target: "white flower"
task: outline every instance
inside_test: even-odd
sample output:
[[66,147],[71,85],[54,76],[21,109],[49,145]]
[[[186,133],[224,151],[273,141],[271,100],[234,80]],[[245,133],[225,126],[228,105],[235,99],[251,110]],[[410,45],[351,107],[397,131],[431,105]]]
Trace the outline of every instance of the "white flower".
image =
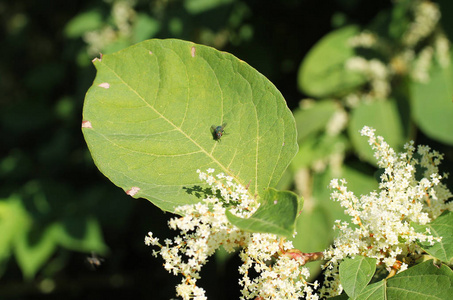
[[[331,180],[330,187],[333,191],[330,196],[334,201],[338,201],[351,218],[351,222],[343,222],[337,221],[335,227],[340,232],[332,246],[324,252],[325,258],[331,259],[325,266],[325,276],[335,280],[327,280],[321,291],[321,296],[331,296],[338,295],[342,290],[338,276],[338,265],[345,258],[360,255],[377,259],[377,265],[383,264],[388,270],[393,269],[396,265],[400,265],[399,270],[407,268],[406,264],[401,264],[400,260],[407,256],[414,255],[421,252],[417,242],[428,242],[432,244],[441,240],[432,236],[429,231],[425,233],[418,233],[410,226],[411,222],[423,225],[434,219],[444,211],[453,208],[452,204],[445,201],[453,196],[446,186],[441,182],[442,176],[438,174],[438,166],[442,159],[442,155],[426,146],[419,146],[416,151],[421,158],[417,159],[413,156],[415,149],[412,142],[405,145],[405,153],[397,153],[379,136],[375,137],[375,130],[366,126],[361,130],[361,134],[368,137],[368,141],[374,151],[380,167],[384,169],[379,187],[380,191],[364,195],[358,198],[351,192],[347,190],[346,181],[335,179]],[[424,170],[422,179],[416,180],[416,170]]]
[[[145,239],[145,244],[161,247],[160,251],[153,251],[153,256],[159,254],[164,260],[164,268],[172,274],[183,276],[181,283],[176,288],[176,293],[183,299],[207,299],[204,290],[196,285],[202,267],[221,245],[228,253],[242,247],[240,255],[244,263],[238,268],[243,277],[241,281],[243,299],[253,299],[259,296],[263,299],[297,299],[305,295],[307,299],[317,299],[312,289],[305,280],[309,275],[308,269],[304,268],[302,260],[282,254],[293,247],[292,243],[284,240],[272,234],[244,232],[230,223],[225,214],[227,207],[233,214],[245,218],[250,216],[258,209],[259,204],[255,198],[250,196],[247,189],[234,182],[233,176],[226,176],[222,173],[213,176],[214,169],[208,169],[206,173],[197,170],[199,178],[211,186],[213,195],[222,194],[222,199],[215,196],[209,196],[200,203],[178,207],[174,210],[182,216],[173,218],[169,221],[169,227],[174,230],[179,230],[180,234],[172,240],[168,239],[164,240],[165,246],[160,245],[157,239],[150,232]],[[252,280],[248,276],[248,271],[251,267],[260,275]]]

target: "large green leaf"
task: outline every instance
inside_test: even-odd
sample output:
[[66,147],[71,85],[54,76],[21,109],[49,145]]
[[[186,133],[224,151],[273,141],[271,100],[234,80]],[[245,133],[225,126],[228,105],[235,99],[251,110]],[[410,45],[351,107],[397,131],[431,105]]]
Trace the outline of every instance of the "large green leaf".
[[360,295],[356,299],[378,300],[421,299],[446,300],[450,299],[453,294],[453,271],[448,267],[443,265],[439,268],[433,264],[431,260],[413,267],[390,278],[377,282],[366,287]]
[[[413,82],[411,85],[411,96],[413,104],[413,109],[412,114],[414,119],[424,133],[430,137],[439,141],[453,145],[453,104],[452,100],[453,90],[453,62],[446,68],[442,68],[439,64],[434,64],[429,72],[430,76],[430,80],[426,83],[421,83]],[[453,54],[450,58],[453,59]]]
[[[93,61],[98,73],[86,96],[83,114],[83,133],[96,165],[110,180],[133,196],[146,198],[163,210],[173,211],[175,206],[198,202],[195,191],[207,186],[198,180],[196,170],[211,168],[232,176],[236,182],[245,185],[249,184],[248,190],[251,196],[262,194],[266,188],[276,185],[282,174],[297,151],[296,134],[294,119],[281,94],[266,78],[244,62],[231,55],[212,48],[178,40],[150,40]],[[227,123],[224,136],[218,141],[213,138],[211,126]]]
[[298,75],[298,80],[299,88],[304,92],[312,96],[321,98],[326,97],[345,94],[350,90],[365,83],[366,79],[360,74],[346,69],[345,64],[348,59],[355,56],[354,49],[348,45],[348,40],[359,33],[358,27],[354,26],[349,26],[334,31],[322,38],[310,51],[305,58],[300,67]]

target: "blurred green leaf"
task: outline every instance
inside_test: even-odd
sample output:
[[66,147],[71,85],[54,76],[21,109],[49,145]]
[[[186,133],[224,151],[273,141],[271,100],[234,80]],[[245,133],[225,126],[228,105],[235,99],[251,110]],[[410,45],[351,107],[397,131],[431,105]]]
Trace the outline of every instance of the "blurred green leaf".
[[448,267],[443,265],[439,268],[433,264],[431,260],[410,268],[388,279],[382,280],[366,287],[363,291],[356,299],[360,300],[364,299],[371,300],[382,300],[386,299],[390,300],[405,299],[433,299],[446,300],[450,299],[453,294],[453,271]]
[[[388,29],[388,35],[394,40],[400,42],[400,40],[403,35],[408,29],[411,23],[411,10],[412,0],[402,0],[395,3],[392,9],[386,24],[382,24]],[[385,12],[381,14],[386,14]]]
[[[453,94],[453,63],[450,62],[449,66],[445,68],[436,63],[431,68],[429,73],[430,77],[429,82],[425,83],[412,82],[411,87],[412,109],[412,115],[414,120],[425,134],[434,139],[453,146],[453,104],[452,100]],[[453,60],[453,55],[450,55],[450,59]]]
[[8,259],[11,254],[12,247],[15,238],[28,228],[30,222],[30,218],[22,204],[20,198],[14,195],[6,199],[2,199],[0,202],[0,259],[3,262]]
[[227,4],[233,3],[236,0],[185,0],[184,2],[184,6],[190,14],[199,14],[218,7]]
[[328,122],[335,112],[337,108],[335,101],[325,100],[321,101],[317,101],[313,103],[307,108],[300,108],[295,111],[294,115],[296,122],[298,137],[299,142],[304,139],[308,136],[313,134],[319,131],[325,130]]
[[389,99],[384,101],[376,101],[370,104],[363,104],[352,111],[348,131],[352,144],[361,158],[375,165],[377,160],[374,156],[374,152],[368,142],[367,137],[361,136],[359,132],[365,125],[376,129],[375,135],[379,136],[383,136],[386,142],[397,151],[402,147],[406,140],[402,125],[402,121],[400,117],[395,100]]
[[133,42],[136,43],[153,37],[159,32],[160,28],[160,22],[146,14],[139,13],[136,18],[136,22],[134,23],[133,38]]
[[291,237],[294,233],[295,223],[303,204],[303,200],[294,193],[287,191],[278,191],[272,188],[268,188],[265,192],[259,208],[252,216],[246,219],[238,217],[226,210],[226,215],[229,221],[234,225],[244,230],[253,232],[272,233],[281,236]]
[[96,10],[92,10],[77,15],[67,23],[64,29],[64,32],[67,38],[76,38],[80,37],[87,32],[96,30],[100,28],[103,24],[102,16],[100,12]]
[[341,283],[344,289],[348,296],[354,299],[358,295],[359,295],[368,284],[372,278],[375,272],[377,259],[361,256],[356,256],[354,259],[347,258],[342,261],[339,268],[339,272]]
[[365,83],[366,79],[361,75],[356,72],[349,71],[345,69],[345,64],[348,59],[355,56],[353,48],[348,45],[348,40],[359,33],[358,27],[354,26],[349,26],[331,32],[320,40],[309,52],[304,59],[300,67],[298,75],[298,84],[300,89],[305,93],[311,96],[316,97],[323,98],[331,96],[343,95],[352,89],[357,87]]
[[35,228],[31,227],[27,231],[22,231],[15,237],[14,248],[14,253],[25,278],[29,280],[33,278],[38,271],[52,255],[57,245],[57,236],[56,231],[58,224],[54,224],[46,227],[44,231],[39,231]]
[[[107,246],[104,243],[101,229],[97,220],[93,218],[81,218],[75,219],[65,218],[62,224],[59,224],[56,230],[58,237],[58,243],[68,249],[76,251],[87,252],[93,251],[100,254],[105,254],[107,250]],[[74,230],[77,230],[78,234],[75,234]]]
[[419,232],[422,233],[426,233],[426,227],[430,230],[432,236],[442,238],[442,242],[437,242],[433,245],[431,245],[427,242],[422,243],[422,247],[427,253],[443,262],[450,264],[453,263],[453,213],[449,211],[445,211],[443,214],[427,225],[410,224]]
[[291,169],[295,171],[301,168],[311,167],[315,162],[323,161],[326,165],[330,156],[336,153],[344,153],[349,143],[345,136],[341,135],[332,136],[328,134],[324,134],[319,136],[311,136],[301,143],[299,151],[291,163]]
[[[198,198],[189,191],[208,185],[200,182],[196,173],[197,169],[213,168],[232,176],[236,182],[246,186],[250,181],[249,190],[251,196],[263,194],[265,188],[275,186],[297,150],[296,133],[294,119],[281,94],[266,78],[242,61],[229,54],[204,46],[178,40],[149,40],[111,55],[105,55],[94,63],[98,71],[96,78],[85,99],[83,132],[96,165],[110,180],[133,196],[146,198],[163,210],[173,211],[175,206],[199,202]],[[227,123],[224,135],[219,142],[213,139],[211,126]]]

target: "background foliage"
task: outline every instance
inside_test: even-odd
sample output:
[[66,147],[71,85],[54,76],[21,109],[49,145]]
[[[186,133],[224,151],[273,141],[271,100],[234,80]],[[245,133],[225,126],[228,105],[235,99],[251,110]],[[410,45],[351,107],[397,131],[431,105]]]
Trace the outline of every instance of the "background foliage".
[[[159,236],[169,236],[165,225],[169,217],[146,201],[132,199],[116,188],[95,168],[80,130],[83,98],[94,78],[95,69],[90,61],[100,53],[110,53],[149,38],[178,38],[212,46],[230,52],[263,73],[281,91],[296,118],[300,151],[281,181],[280,187],[294,190],[305,198],[303,217],[298,226],[299,239],[294,242],[304,252],[323,250],[332,236],[331,223],[343,213],[331,203],[326,187],[331,177],[346,177],[357,196],[376,188],[375,167],[357,132],[365,120],[398,149],[408,138],[446,153],[445,172],[452,168],[451,67],[442,69],[435,60],[429,70],[431,80],[423,83],[415,80],[406,71],[387,79],[392,88],[382,101],[352,106],[344,98],[359,90],[364,97],[373,89],[372,82],[367,75],[346,77],[338,64],[358,54],[369,59],[377,59],[389,65],[405,48],[400,39],[412,20],[409,1],[324,0],[320,1],[158,0],[152,1],[104,0],[43,3],[19,0],[0,2],[0,18],[3,35],[0,60],[0,131],[0,270],[2,274],[0,298],[23,299],[49,299],[112,298],[124,296],[148,297],[151,292],[156,299],[167,299],[173,292],[175,279],[164,271],[159,261],[150,257],[150,250],[143,245],[143,238],[150,228]],[[225,295],[225,299],[238,299],[235,258],[219,256],[205,271],[219,276],[205,276],[202,283],[209,295]],[[365,29],[378,33],[386,43],[386,49],[356,49],[323,53],[330,42],[324,36],[329,33],[337,43],[351,32],[360,32]],[[442,14],[439,27],[451,41],[453,35],[451,23],[453,7],[448,1],[436,1]],[[93,250],[107,259],[102,267],[94,273],[84,263],[86,257]],[[431,42],[428,37],[413,47],[417,55]],[[334,122],[338,116],[345,116],[343,125]],[[338,79],[348,79],[348,84],[338,84]],[[316,61],[317,56],[330,58]],[[300,100],[312,96],[312,101]]]

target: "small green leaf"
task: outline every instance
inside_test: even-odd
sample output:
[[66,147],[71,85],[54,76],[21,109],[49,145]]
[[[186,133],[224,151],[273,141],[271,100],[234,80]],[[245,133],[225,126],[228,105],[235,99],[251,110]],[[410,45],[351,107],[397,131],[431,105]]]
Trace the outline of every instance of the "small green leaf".
[[349,26],[331,32],[320,40],[310,51],[305,58],[300,67],[298,77],[298,84],[300,89],[304,92],[314,97],[322,98],[345,94],[350,90],[365,83],[366,79],[359,73],[346,70],[345,65],[346,61],[355,55],[353,48],[348,45],[348,40],[359,33],[358,27],[354,26]]
[[[453,63],[451,62],[445,69],[438,64],[433,64],[429,73],[430,79],[427,83],[412,82],[411,87],[411,96],[413,104],[412,116],[415,121],[424,133],[430,137],[437,140],[448,144],[453,145],[453,104],[452,100],[453,94]],[[453,61],[453,50],[450,56]]]
[[146,39],[152,38],[159,32],[161,23],[147,14],[141,13],[137,13],[136,20],[134,24],[133,34],[133,38],[134,42],[140,42]]
[[367,137],[361,136],[359,132],[365,125],[376,129],[376,135],[383,136],[385,140],[390,146],[396,150],[400,149],[403,145],[406,139],[402,126],[402,121],[400,117],[396,103],[394,100],[389,99],[384,101],[377,101],[370,104],[363,104],[355,109],[352,113],[348,129],[352,144],[361,157],[365,160],[373,164],[376,164],[376,158],[374,157],[374,153],[371,147],[368,143]]
[[103,23],[102,16],[100,12],[95,10],[92,10],[79,14],[68,22],[64,29],[65,35],[70,38],[76,38],[81,36],[87,32],[95,30],[100,28]]
[[426,228],[429,228],[432,236],[436,237],[440,237],[443,239],[439,242],[435,242],[432,246],[427,242],[422,243],[422,248],[433,257],[434,257],[444,262],[449,264],[453,263],[453,213],[448,211],[447,211],[438,217],[433,221],[427,225],[423,225],[413,224],[412,225],[417,231],[422,233],[426,233]]
[[241,229],[253,232],[273,233],[277,235],[291,237],[294,233],[295,223],[303,204],[303,200],[294,193],[287,191],[278,191],[272,188],[268,188],[264,194],[261,205],[255,213],[248,219],[238,217],[227,211],[226,212],[227,217],[230,222]]
[[[195,170],[213,168],[218,173],[222,172],[233,177],[234,181],[245,186],[250,183],[248,190],[252,198],[256,194],[260,197],[266,188],[275,186],[298,149],[294,119],[282,96],[272,83],[250,66],[230,54],[208,47],[179,40],[149,40],[110,55],[105,55],[94,61],[97,73],[94,83],[87,93],[84,105],[82,130],[90,151],[97,166],[110,180],[134,197],[146,198],[164,211],[174,211],[175,206],[197,203],[201,200],[191,191],[209,186],[199,181]],[[214,140],[210,128],[224,123],[228,123],[221,141]]]
[[376,259],[362,256],[357,256],[352,259],[348,258],[342,261],[339,268],[340,280],[342,285],[345,291],[349,297],[354,298],[366,287],[372,278],[376,270]]
[[306,108],[302,108],[295,111],[294,114],[297,126],[298,137],[298,141],[304,140],[307,137],[317,132],[325,129],[328,122],[335,112],[337,108],[336,102],[327,100],[322,101],[318,101],[314,103],[310,106]]
[[389,279],[385,279],[370,285],[366,287],[360,295],[355,299],[362,300],[385,300],[416,299],[449,300],[453,294],[453,271],[448,267],[443,265],[439,268],[433,264],[433,260],[429,260],[406,270]]

